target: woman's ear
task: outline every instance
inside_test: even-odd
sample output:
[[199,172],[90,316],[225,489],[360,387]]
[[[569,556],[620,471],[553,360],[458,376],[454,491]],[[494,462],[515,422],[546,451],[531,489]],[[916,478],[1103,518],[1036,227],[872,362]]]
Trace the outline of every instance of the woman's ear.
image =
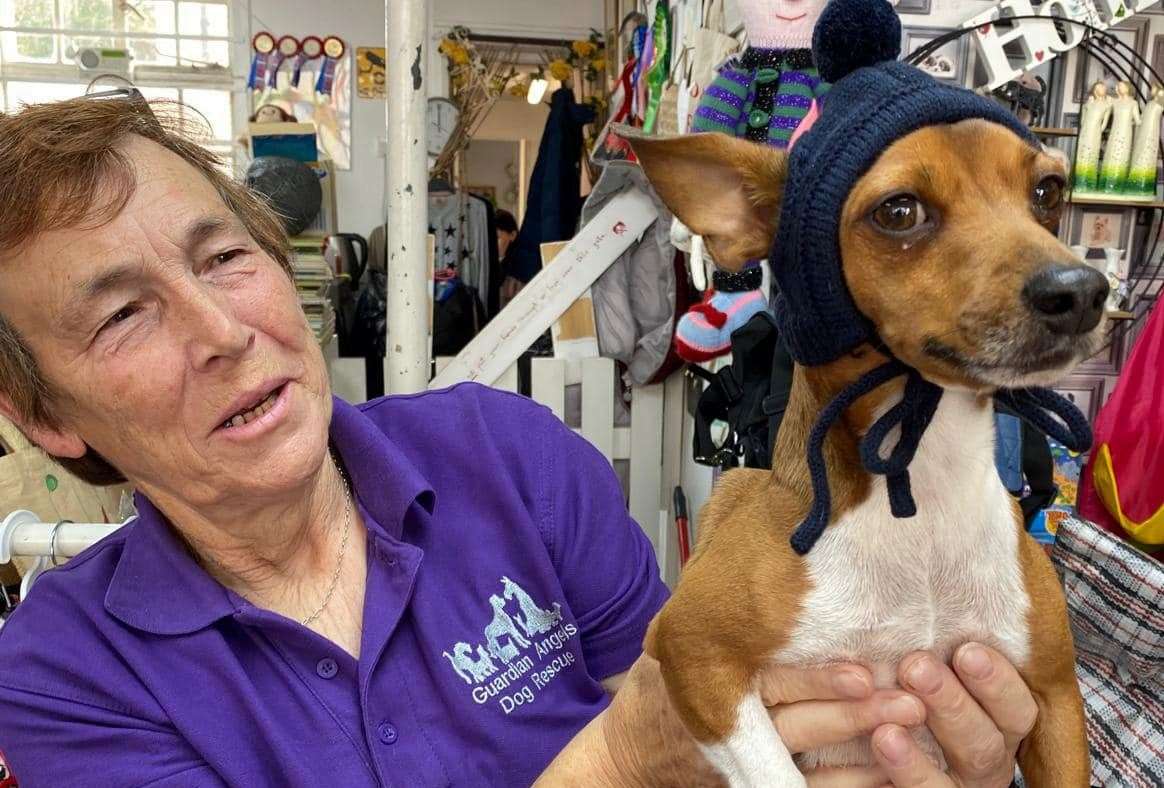
[[88,447],[79,435],[35,424],[21,417],[10,399],[5,394],[0,394],[0,416],[11,422],[20,430],[30,443],[38,446],[51,456],[63,458],[81,458],[87,453]]
[[614,130],[629,142],[657,194],[676,217],[694,233],[702,236],[718,267],[731,271],[738,270],[749,260],[767,257],[777,231],[781,202],[788,171],[787,154],[773,148],[715,133],[670,137],[649,137],[630,127],[620,126]]

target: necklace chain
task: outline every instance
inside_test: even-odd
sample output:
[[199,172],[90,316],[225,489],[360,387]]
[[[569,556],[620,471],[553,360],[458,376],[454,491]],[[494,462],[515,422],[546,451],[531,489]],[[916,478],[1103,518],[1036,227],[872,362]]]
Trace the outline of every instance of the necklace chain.
[[351,486],[339,463],[333,455],[332,459],[337,471],[344,486],[346,503],[345,512],[345,523],[338,560],[325,595],[318,609],[301,622],[302,626],[307,626],[316,620],[325,610],[337,588],[349,538],[351,520],[352,498]]

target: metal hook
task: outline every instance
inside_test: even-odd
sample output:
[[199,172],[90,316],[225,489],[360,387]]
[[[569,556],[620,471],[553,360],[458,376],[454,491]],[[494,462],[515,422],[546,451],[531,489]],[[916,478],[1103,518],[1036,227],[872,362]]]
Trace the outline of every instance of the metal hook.
[[73,524],[73,520],[62,519],[54,525],[50,535],[50,559],[53,566],[55,567],[59,566],[56,545],[59,529],[64,523]]

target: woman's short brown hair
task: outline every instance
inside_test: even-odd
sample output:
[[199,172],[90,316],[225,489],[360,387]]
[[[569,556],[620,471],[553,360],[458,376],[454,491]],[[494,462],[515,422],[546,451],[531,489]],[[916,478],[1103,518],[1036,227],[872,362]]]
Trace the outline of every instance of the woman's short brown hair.
[[[128,135],[138,135],[164,146],[198,170],[214,187],[231,211],[237,215],[257,244],[290,274],[289,249],[281,221],[261,199],[224,173],[219,158],[197,142],[199,128],[187,119],[185,108],[173,102],[147,104],[137,95],[111,98],[88,97],[28,106],[13,114],[0,114],[0,251],[0,265],[21,265],[20,250],[46,230],[76,227],[86,222],[98,227],[116,217],[131,198],[137,181],[133,165],[122,149]],[[60,426],[52,407],[61,396],[44,377],[26,343],[0,313],[0,395],[6,396],[22,419],[51,428]],[[82,459],[57,458],[66,468],[92,484],[111,484],[125,480],[118,471],[91,450]]]

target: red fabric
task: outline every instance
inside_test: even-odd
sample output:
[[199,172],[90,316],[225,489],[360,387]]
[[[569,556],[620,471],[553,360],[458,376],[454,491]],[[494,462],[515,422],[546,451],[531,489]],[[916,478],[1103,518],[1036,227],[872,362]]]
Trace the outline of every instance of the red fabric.
[[[716,328],[721,328],[727,323],[727,315],[710,304],[709,300],[704,301],[691,307],[690,312],[704,315],[710,325]],[[714,295],[714,291],[709,291],[709,296]]]
[[1101,447],[1107,445],[1119,491],[1119,503],[1125,516],[1133,522],[1145,522],[1164,506],[1164,310],[1159,298],[1121,373],[1116,389],[1096,418],[1094,447],[1080,484],[1078,507],[1080,515],[1101,525],[1107,530],[1127,540],[1128,534],[1102,501],[1094,483],[1095,464]]

